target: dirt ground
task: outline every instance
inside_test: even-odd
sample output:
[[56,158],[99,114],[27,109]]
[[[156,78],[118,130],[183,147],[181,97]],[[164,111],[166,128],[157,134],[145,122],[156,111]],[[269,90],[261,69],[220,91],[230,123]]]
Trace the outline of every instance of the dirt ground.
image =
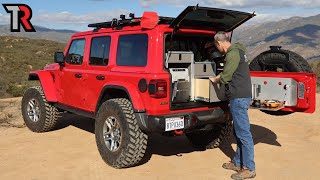
[[[8,180],[17,179],[30,179],[34,180],[53,179],[121,179],[215,179],[229,179],[233,172],[222,169],[220,165],[230,160],[234,152],[235,146],[233,138],[224,143],[221,148],[203,151],[195,151],[187,140],[185,136],[170,138],[153,135],[149,144],[150,148],[148,155],[149,161],[139,166],[127,169],[114,169],[106,165],[100,157],[96,147],[94,133],[93,135],[94,124],[93,120],[75,116],[68,116],[62,120],[57,130],[51,132],[39,134],[31,132],[24,126],[20,113],[20,98],[0,100],[0,179]],[[297,179],[319,179],[320,155],[320,112],[319,108],[320,94],[317,94],[317,109],[315,114],[296,113],[286,116],[279,117],[267,115],[257,110],[250,110],[251,129],[253,134],[255,145],[255,156],[257,171],[257,179],[286,179],[290,180]]]

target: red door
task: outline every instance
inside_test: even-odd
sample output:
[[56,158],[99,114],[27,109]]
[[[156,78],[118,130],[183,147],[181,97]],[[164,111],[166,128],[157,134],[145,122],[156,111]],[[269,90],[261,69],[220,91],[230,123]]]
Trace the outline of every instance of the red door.
[[109,67],[110,56],[110,51],[111,37],[105,35],[103,36],[92,37],[90,45],[90,51],[88,52],[89,56],[88,61],[87,71],[86,71],[88,79],[84,83],[84,88],[87,91],[84,93],[85,105],[85,110],[89,111],[94,112],[104,84],[108,81]]
[[65,65],[61,71],[60,76],[61,87],[60,91],[61,97],[61,103],[70,106],[77,108],[83,108],[83,84],[86,79],[86,75],[83,73],[85,68],[84,57],[85,42],[86,42],[84,38],[80,39],[76,39],[71,42],[70,46],[66,55]]

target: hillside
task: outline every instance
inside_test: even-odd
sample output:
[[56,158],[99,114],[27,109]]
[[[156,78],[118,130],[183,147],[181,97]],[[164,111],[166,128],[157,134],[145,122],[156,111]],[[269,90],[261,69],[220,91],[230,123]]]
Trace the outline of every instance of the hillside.
[[264,51],[269,49],[269,46],[274,45],[279,45],[286,49],[299,53],[301,55],[309,61],[320,60],[320,13],[319,15],[307,17],[293,17],[289,19],[282,20],[275,22],[270,22],[256,25],[246,26],[240,26],[234,33],[234,41],[238,41],[244,44],[248,47],[248,55],[249,59],[252,59],[260,53]]
[[8,25],[0,25],[0,36],[14,36],[25,37],[35,39],[43,39],[55,41],[59,42],[66,43],[75,32],[76,34],[76,31],[70,30],[61,30],[51,29],[39,26],[34,26],[36,30],[36,32],[27,32],[29,33],[24,32],[14,33],[10,32],[10,26]]
[[65,47],[65,44],[47,40],[35,39],[24,38],[7,36],[0,36],[0,98],[7,97],[16,96],[20,96],[26,87],[31,85],[27,80],[27,76],[29,71],[38,69],[42,69],[45,65],[53,62],[53,56],[54,52],[59,51],[63,51]]

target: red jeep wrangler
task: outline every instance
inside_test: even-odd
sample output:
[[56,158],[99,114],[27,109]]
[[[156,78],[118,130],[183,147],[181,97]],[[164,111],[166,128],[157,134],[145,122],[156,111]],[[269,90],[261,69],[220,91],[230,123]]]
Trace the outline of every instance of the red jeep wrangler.
[[[147,148],[148,134],[156,132],[165,135],[178,135],[185,134],[194,145],[209,148],[216,148],[232,130],[232,122],[228,110],[228,103],[219,86],[211,83],[208,78],[220,73],[223,69],[224,59],[212,43],[215,32],[220,31],[230,32],[230,37],[234,29],[254,16],[254,14],[228,10],[194,6],[188,6],[177,18],[159,17],[155,12],[145,12],[142,17],[136,18],[133,13],[128,20],[122,14],[119,19],[90,25],[94,30],[74,34],[63,53],[59,52],[55,53],[55,63],[45,66],[44,70],[32,71],[29,75],[29,80],[39,80],[42,86],[29,88],[25,93],[22,100],[22,112],[25,123],[30,130],[36,132],[44,132],[52,130],[63,112],[69,112],[95,119],[95,134],[98,149],[104,161],[109,165],[116,168],[122,168],[137,165],[143,158]],[[302,57],[290,51],[283,50],[279,47],[272,47],[271,50],[263,53],[253,60],[250,67],[252,71],[253,106],[268,113],[277,115],[295,112],[302,112],[311,113],[315,111],[315,99],[316,75],[312,73],[310,67]],[[263,101],[271,101],[267,104],[278,102],[274,107],[263,106]]]

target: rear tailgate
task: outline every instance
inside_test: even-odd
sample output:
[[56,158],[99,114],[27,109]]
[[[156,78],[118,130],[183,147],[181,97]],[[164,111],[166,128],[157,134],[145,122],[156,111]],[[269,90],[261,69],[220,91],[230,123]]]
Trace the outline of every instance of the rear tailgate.
[[271,72],[255,71],[250,73],[252,79],[252,83],[254,88],[258,87],[258,91],[256,91],[257,94],[253,93],[254,96],[262,101],[267,99],[270,100],[274,99],[286,102],[281,110],[281,111],[300,112],[311,113],[315,112],[316,100],[316,73],[284,72]]
[[243,12],[224,9],[212,8],[208,7],[192,6],[188,6],[182,13],[177,16],[170,25],[170,28],[180,28],[185,29],[218,31],[224,31],[228,32],[232,31],[239,26],[250,19],[256,15],[253,13],[249,13]]

